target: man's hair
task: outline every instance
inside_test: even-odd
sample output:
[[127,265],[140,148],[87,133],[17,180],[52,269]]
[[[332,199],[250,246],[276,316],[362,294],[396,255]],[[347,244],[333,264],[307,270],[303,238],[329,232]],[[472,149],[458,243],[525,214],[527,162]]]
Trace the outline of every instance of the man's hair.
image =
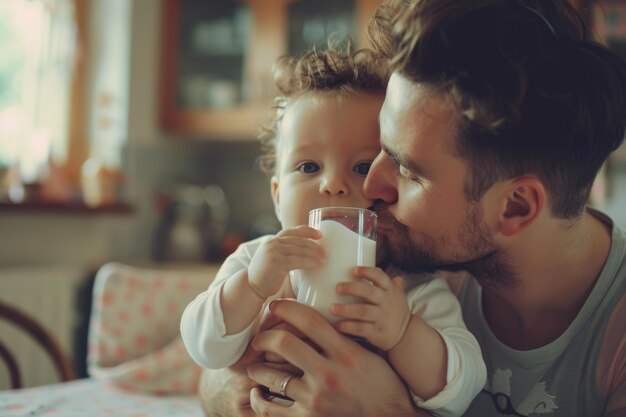
[[274,68],[274,80],[278,93],[273,105],[270,121],[262,127],[259,136],[263,150],[263,154],[259,159],[260,168],[269,175],[275,174],[277,140],[279,140],[279,125],[289,103],[305,94],[335,92],[340,95],[358,92],[373,92],[384,93],[388,79],[388,61],[371,49],[361,49],[353,51],[350,42],[342,45],[331,40],[326,50],[311,49],[301,57],[285,56],[278,59]]
[[547,189],[553,215],[562,218],[575,218],[583,212],[595,177],[608,155],[620,145],[624,138],[626,118],[626,64],[614,53],[588,38],[584,20],[566,0],[388,0],[378,11],[369,29],[371,39],[379,51],[390,59],[391,70],[450,98],[462,116],[456,138],[456,151],[466,162],[471,173],[464,190],[469,201],[477,201],[495,182],[526,174],[536,175]]

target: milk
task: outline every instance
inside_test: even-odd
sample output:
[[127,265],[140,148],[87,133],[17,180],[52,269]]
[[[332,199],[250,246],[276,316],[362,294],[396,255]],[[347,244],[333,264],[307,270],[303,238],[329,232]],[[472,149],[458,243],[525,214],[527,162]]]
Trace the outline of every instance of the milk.
[[330,314],[329,308],[332,303],[357,303],[363,301],[358,298],[350,296],[340,296],[336,290],[336,285],[341,282],[354,281],[352,270],[355,266],[375,266],[376,250],[376,242],[372,240],[359,235],[337,221],[331,220],[322,220],[319,225],[319,229],[324,236],[317,242],[326,249],[327,257],[326,263],[321,268],[293,271],[293,272],[300,275],[297,299],[301,302],[310,305],[325,316],[330,322],[335,322],[340,319]]

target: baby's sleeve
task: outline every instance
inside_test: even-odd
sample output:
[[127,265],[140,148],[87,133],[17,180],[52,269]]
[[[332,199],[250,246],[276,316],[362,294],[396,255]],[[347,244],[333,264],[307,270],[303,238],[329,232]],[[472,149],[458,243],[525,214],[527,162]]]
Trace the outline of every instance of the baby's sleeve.
[[436,278],[411,290],[407,295],[409,304],[412,314],[417,314],[440,334],[447,348],[447,382],[445,387],[435,396],[425,400],[412,393],[413,400],[419,408],[428,410],[438,416],[444,417],[461,416],[469,406],[474,398],[486,384],[486,369],[478,342],[465,326],[459,302],[442,278]]
[[221,304],[221,291],[226,281],[232,276],[243,269],[247,269],[253,254],[264,238],[260,238],[243,244],[224,261],[214,281],[208,289],[200,294],[192,301],[188,305],[184,311],[181,319],[180,330],[183,342],[192,359],[205,368],[216,369],[222,368],[232,365],[243,355],[250,339],[254,322],[238,333],[227,335]]

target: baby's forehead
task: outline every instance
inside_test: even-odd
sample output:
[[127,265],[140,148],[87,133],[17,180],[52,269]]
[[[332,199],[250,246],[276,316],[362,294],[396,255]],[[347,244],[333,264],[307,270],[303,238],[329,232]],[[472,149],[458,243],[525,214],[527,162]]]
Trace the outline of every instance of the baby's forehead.
[[335,89],[323,90],[314,90],[308,91],[289,97],[285,97],[280,103],[280,113],[278,119],[278,128],[282,123],[287,113],[291,112],[292,109],[305,107],[311,110],[316,110],[329,105],[333,106],[346,104],[354,98],[360,100],[377,99],[384,96],[384,91],[369,91],[356,89],[350,86],[343,86]]
[[276,147],[279,148],[284,141],[284,123],[294,109],[302,110],[304,108],[310,110],[320,109],[329,104],[330,99],[336,103],[340,103],[344,101],[346,96],[349,92],[337,90],[316,90],[312,91],[307,91],[294,96],[288,97],[281,101],[279,118],[277,122]]
[[373,137],[379,147],[378,113],[384,99],[384,91],[340,90],[325,90],[311,92],[293,98],[284,104],[282,117],[276,125],[275,146],[277,154],[295,147],[299,148],[308,146],[309,137],[314,142],[319,142],[320,138],[339,137],[353,143],[357,142],[365,148],[372,147],[368,138]]
[[[297,125],[302,119],[303,115],[322,111],[329,106],[340,106],[347,101],[348,97],[355,95],[355,92],[343,90],[335,89],[333,90],[319,90],[309,91],[287,98],[282,102],[279,116],[277,120],[276,131],[276,150],[280,149],[284,145],[287,136],[291,138],[293,136],[285,134],[285,130],[291,130],[294,124]],[[286,124],[291,125],[286,128]]]

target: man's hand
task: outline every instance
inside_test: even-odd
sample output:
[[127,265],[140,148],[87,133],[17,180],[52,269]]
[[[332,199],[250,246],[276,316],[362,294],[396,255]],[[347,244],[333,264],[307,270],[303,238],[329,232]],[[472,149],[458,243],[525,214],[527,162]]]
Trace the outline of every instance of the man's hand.
[[249,348],[235,365],[228,368],[213,370],[205,369],[200,382],[199,393],[200,400],[207,417],[253,417],[255,414],[250,405],[250,390],[259,384],[249,378],[246,372],[246,366],[260,358],[261,354]]
[[[321,349],[321,353],[289,331],[273,329],[261,332],[252,340],[252,346],[255,350],[274,353],[281,356],[304,373],[301,377],[297,376],[290,379],[284,393],[296,401],[292,406],[286,406],[266,401],[259,386],[251,390],[251,406],[256,413],[265,416],[382,417],[421,416],[420,412],[413,407],[404,385],[385,360],[350,340],[336,330],[317,312],[310,307],[292,300],[275,300],[270,305],[270,310],[275,317],[286,322],[303,334]],[[248,366],[248,374],[255,381],[273,391],[280,392],[281,383],[290,373],[283,370],[274,369],[260,363],[253,363]]]

